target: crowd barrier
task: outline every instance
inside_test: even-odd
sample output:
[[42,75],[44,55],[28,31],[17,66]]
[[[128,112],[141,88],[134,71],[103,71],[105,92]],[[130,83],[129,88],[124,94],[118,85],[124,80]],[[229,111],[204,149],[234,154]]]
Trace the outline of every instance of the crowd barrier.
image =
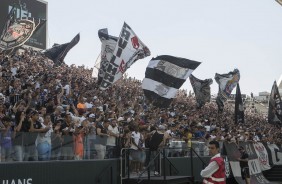
[[[52,132],[48,139],[48,137],[39,140],[37,136],[43,136],[36,133],[30,133],[18,132],[13,136],[9,137],[1,138],[1,147],[0,145],[1,153],[1,162],[33,161],[63,160],[87,160],[98,159],[119,158],[122,147],[120,144],[115,145],[107,145],[107,141],[105,140],[101,142],[101,138],[97,139],[97,135],[93,134],[89,134],[84,137],[80,137],[65,135],[62,136]],[[175,140],[171,140],[167,146],[167,148],[171,148],[167,153],[167,157],[182,157],[189,156],[189,153],[187,151],[188,144],[184,141]],[[196,141],[191,141],[191,145],[195,152],[193,156],[197,155],[202,156],[208,156],[208,148],[204,142]],[[119,143],[122,141],[118,138],[115,142]]]

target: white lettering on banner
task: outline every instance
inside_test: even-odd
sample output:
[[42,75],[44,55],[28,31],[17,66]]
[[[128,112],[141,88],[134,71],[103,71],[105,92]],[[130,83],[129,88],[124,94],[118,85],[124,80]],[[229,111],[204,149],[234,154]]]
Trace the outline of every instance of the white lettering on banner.
[[126,24],[124,24],[122,30],[122,31],[118,40],[117,46],[115,46],[119,48],[115,48],[114,53],[107,68],[106,73],[101,84],[101,87],[106,89],[108,87],[114,82],[115,74],[121,71],[122,73],[126,72],[122,69],[125,69],[120,65],[126,63],[122,63],[120,62],[124,60],[117,59],[121,57],[123,50],[127,46],[129,38],[130,38],[131,34],[129,30],[126,30],[131,28]]
[[108,87],[120,79],[128,68],[136,61],[139,59],[142,59],[150,55],[150,51],[149,50],[141,41],[129,26],[125,23],[124,23],[119,37],[112,56],[110,60],[109,64],[106,69],[105,76],[104,76],[100,85],[100,89],[103,90],[107,89]]
[[255,175],[255,176],[257,180],[260,184],[265,184],[269,183],[267,179],[266,181],[266,178],[261,174],[257,174],[259,175]]
[[27,178],[29,179],[18,179],[6,180],[2,180],[1,184],[32,184],[32,178]]
[[250,175],[253,175],[261,173],[260,165],[259,164],[257,159],[252,159],[254,160],[249,160],[249,163]]
[[[16,8],[16,18],[20,18],[31,17],[31,13],[26,10],[22,9]],[[11,6],[9,6],[9,13],[10,11],[13,7]]]
[[252,145],[248,144],[246,146],[246,150],[249,155],[249,157],[254,154],[256,154],[252,151],[251,146]]
[[229,172],[231,172],[230,169],[229,165],[229,161],[227,157],[226,156],[224,160],[225,166],[226,179],[227,177],[228,179],[231,173]]
[[117,45],[114,51],[115,52],[112,57],[110,62],[107,68],[106,73],[101,83],[101,87],[105,89],[109,87],[114,81],[116,73],[120,73],[118,72],[124,73],[126,68],[124,66],[125,64],[123,59],[121,58],[120,60],[120,58],[122,55],[123,49],[125,49],[128,43],[128,41],[131,35],[130,30],[131,28],[125,23],[124,22],[120,36],[118,40]]

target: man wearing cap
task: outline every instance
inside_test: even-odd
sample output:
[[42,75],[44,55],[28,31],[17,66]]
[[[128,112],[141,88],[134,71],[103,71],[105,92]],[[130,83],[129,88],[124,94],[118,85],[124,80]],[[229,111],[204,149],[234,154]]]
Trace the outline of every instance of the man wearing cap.
[[205,169],[201,171],[200,175],[204,178],[203,183],[204,184],[226,184],[225,173],[225,166],[223,158],[220,156],[219,149],[220,151],[219,143],[216,141],[213,141],[209,142],[209,152],[212,157],[208,165]]
[[242,179],[245,180],[246,184],[250,184],[250,176],[248,162],[249,155],[248,154],[245,150],[243,146],[240,146],[238,150],[239,150],[241,155],[239,159],[238,157],[237,160],[240,162],[241,172]]

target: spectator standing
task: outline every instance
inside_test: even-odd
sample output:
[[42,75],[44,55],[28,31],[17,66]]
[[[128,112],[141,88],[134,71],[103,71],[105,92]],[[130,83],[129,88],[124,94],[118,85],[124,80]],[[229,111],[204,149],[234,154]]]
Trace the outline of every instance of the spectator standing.
[[117,156],[117,140],[120,136],[120,133],[117,125],[117,121],[116,119],[112,119],[111,118],[110,123],[108,127],[108,132],[109,136],[107,140],[107,158],[116,158]]
[[201,171],[200,175],[204,178],[203,183],[204,184],[212,183],[215,184],[224,184],[226,183],[225,174],[225,166],[223,158],[220,155],[220,150],[219,143],[216,141],[212,141],[210,142],[209,143],[209,150],[210,154],[212,157],[208,165],[205,169]]
[[97,153],[97,159],[104,159],[106,154],[106,148],[107,140],[109,136],[108,132],[109,120],[104,120],[104,122],[100,123],[97,124],[96,129],[97,138],[96,140],[95,149]]
[[53,131],[52,126],[51,118],[50,115],[45,115],[44,118],[43,123],[41,123],[42,128],[44,128],[44,130],[43,132],[38,134],[36,141],[36,146],[38,153],[38,160],[41,161],[45,161],[50,160],[51,156],[51,135]]
[[250,184],[250,176],[248,162],[249,155],[248,154],[245,150],[243,146],[240,146],[238,150],[239,150],[241,155],[240,158],[236,159],[240,162],[241,172],[242,179],[245,180],[246,184]]
[[13,132],[12,125],[13,125],[11,120],[10,117],[6,116],[2,118],[2,122],[4,126],[5,127],[1,128],[1,161],[3,162],[7,161],[11,161],[12,159],[12,140]]

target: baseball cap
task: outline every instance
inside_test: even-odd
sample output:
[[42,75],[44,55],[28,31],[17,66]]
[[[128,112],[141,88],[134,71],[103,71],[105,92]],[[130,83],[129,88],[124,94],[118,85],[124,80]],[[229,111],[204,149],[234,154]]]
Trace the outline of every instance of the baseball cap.
[[95,118],[95,113],[94,115],[93,113],[89,115],[89,118]]
[[117,121],[124,121],[124,118],[123,117],[119,117]]
[[103,107],[101,106],[100,106],[97,108],[101,111],[103,111]]
[[165,130],[167,128],[163,125],[159,125],[158,128],[160,130]]

